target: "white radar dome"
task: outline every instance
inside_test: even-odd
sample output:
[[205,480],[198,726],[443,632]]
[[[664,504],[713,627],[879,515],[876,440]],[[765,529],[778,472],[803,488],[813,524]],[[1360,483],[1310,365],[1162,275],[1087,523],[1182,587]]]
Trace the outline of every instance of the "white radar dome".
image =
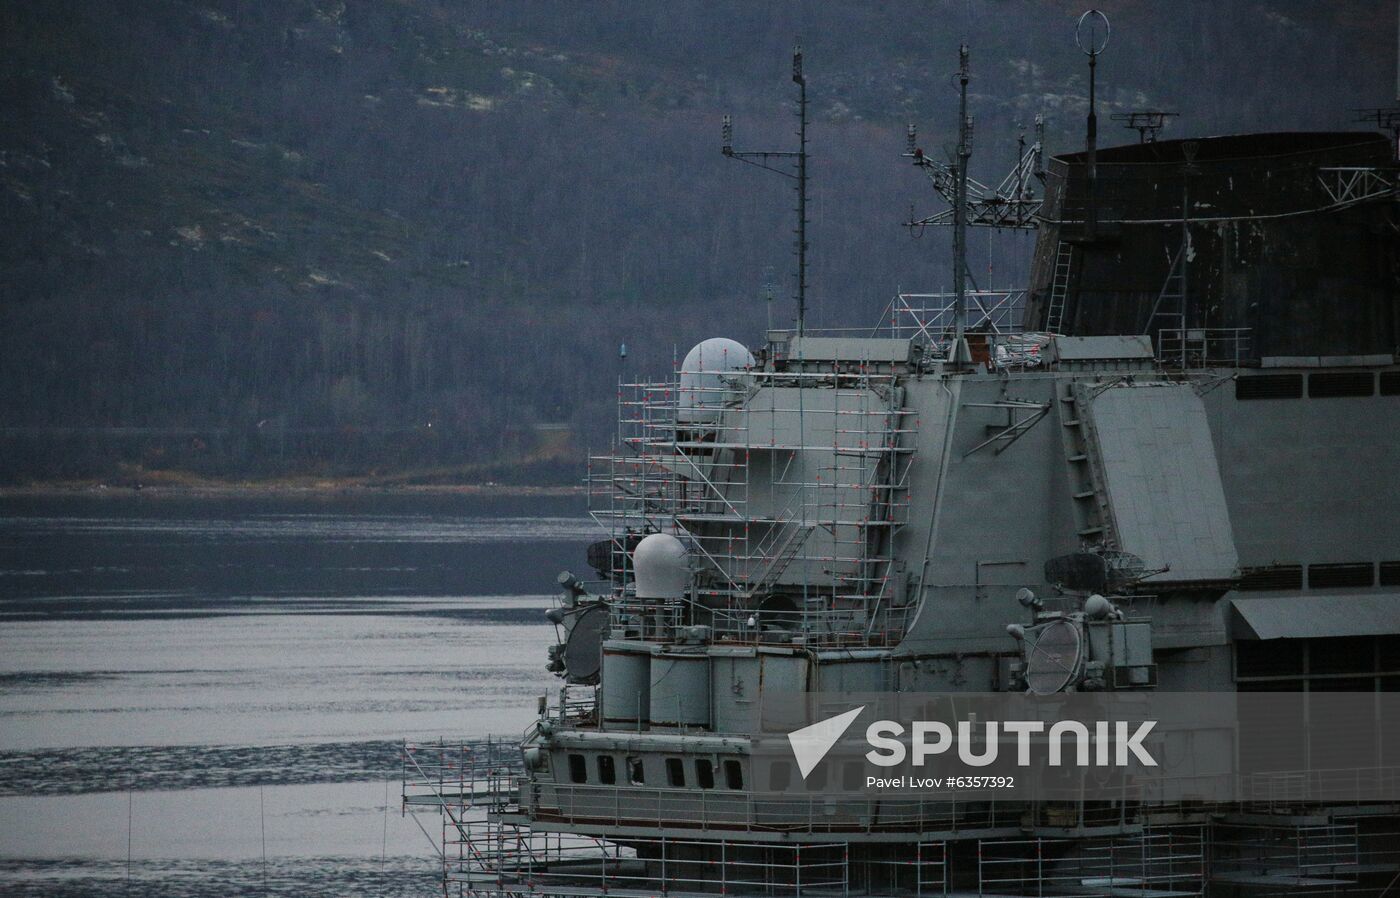
[[683,423],[714,423],[718,418],[717,409],[733,396],[733,388],[723,383],[726,376],[752,367],[755,363],[753,355],[739,342],[726,338],[705,339],[689,351],[682,362],[678,403],[678,422]]
[[633,551],[633,563],[637,599],[679,599],[684,597],[689,579],[687,552],[682,542],[671,534],[655,533],[644,537]]

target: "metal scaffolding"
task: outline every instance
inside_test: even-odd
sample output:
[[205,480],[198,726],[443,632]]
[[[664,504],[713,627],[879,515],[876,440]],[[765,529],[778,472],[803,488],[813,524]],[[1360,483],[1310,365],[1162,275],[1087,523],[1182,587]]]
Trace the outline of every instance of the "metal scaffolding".
[[1387,894],[1400,880],[1400,821],[1382,805],[1329,814],[1297,809],[1299,813],[1279,814],[1228,815],[1214,822],[1211,829],[1211,882],[1237,896],[1371,896]]
[[[943,349],[954,334],[957,296],[952,293],[900,293],[892,300],[889,332],[896,337],[925,340],[933,349]],[[1022,333],[1026,293],[1020,289],[1003,290],[970,290],[966,292],[967,310],[967,330],[971,333],[1006,335]]]
[[[589,459],[589,509],[614,543],[613,583],[623,585],[612,606],[615,617],[634,613],[628,587],[629,546],[639,533],[666,532],[682,537],[698,560],[692,599],[705,605],[717,635],[739,641],[760,641],[765,626],[778,620],[816,644],[885,644],[902,634],[904,608],[897,587],[891,541],[907,520],[911,437],[918,429],[890,367],[852,362],[826,371],[694,371],[668,381],[625,383],[620,386],[618,440],[614,453]],[[685,386],[687,377],[705,386]]]
[[1036,837],[1010,840],[988,840],[980,842],[977,855],[978,895],[1093,896],[1139,896],[1155,898],[1189,898],[1205,894],[1206,854],[1203,825],[1179,825],[1163,827],[1144,827],[1141,831],[1116,836],[1082,839]]
[[982,796],[928,798],[849,797],[835,806],[823,787],[801,795],[772,795],[744,790],[647,789],[555,784],[544,790],[529,787],[518,741],[493,739],[403,745],[404,810],[439,812],[443,894],[469,898],[517,898],[524,895],[706,898],[728,894],[800,898],[967,896],[1128,896],[1179,898],[1209,894],[1235,896],[1381,896],[1400,880],[1400,814],[1382,804],[1335,810],[1304,804],[1270,810],[1236,804],[1147,806],[1136,801],[1085,803],[988,801]]

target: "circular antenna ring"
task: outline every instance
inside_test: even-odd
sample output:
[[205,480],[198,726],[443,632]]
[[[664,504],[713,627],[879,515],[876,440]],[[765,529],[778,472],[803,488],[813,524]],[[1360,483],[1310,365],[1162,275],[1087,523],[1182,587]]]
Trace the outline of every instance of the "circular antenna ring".
[[1111,30],[1107,16],[1098,9],[1091,9],[1082,14],[1076,26],[1075,39],[1082,52],[1091,57],[1095,57],[1104,51],[1109,41]]
[[1026,659],[1025,678],[1028,689],[1034,695],[1049,695],[1062,691],[1077,679],[1083,663],[1083,644],[1079,629],[1069,621],[1061,619],[1053,622],[1040,629]]

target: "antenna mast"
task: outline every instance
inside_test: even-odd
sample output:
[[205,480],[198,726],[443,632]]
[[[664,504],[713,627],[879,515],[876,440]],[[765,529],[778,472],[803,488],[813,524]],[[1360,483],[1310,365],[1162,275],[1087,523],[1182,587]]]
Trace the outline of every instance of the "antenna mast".
[[967,110],[967,87],[969,80],[969,50],[965,41],[959,47],[959,82],[960,90],[959,113],[959,137],[956,155],[956,197],[953,210],[954,244],[954,257],[955,321],[954,340],[947,359],[956,366],[971,360],[965,340],[966,316],[966,239],[967,216],[968,164],[971,154],[971,123]]
[[[1097,58],[1106,48],[1111,32],[1107,17],[1098,9],[1090,9],[1081,16],[1076,27],[1076,41],[1081,50],[1089,57],[1089,107],[1086,128],[1086,169],[1088,194],[1086,232],[1090,240],[1095,239],[1097,228],[1097,204],[1096,158],[1097,148],[1096,82]],[[1102,28],[1102,39],[1098,36]]]
[[1024,132],[1018,137],[1016,166],[994,187],[979,182],[969,176],[973,137],[973,117],[968,113],[967,89],[970,78],[968,45],[964,42],[959,47],[959,68],[955,76],[959,91],[958,143],[949,163],[929,158],[918,145],[916,127],[908,125],[906,157],[925,172],[937,194],[948,204],[948,208],[917,219],[912,212],[906,224],[916,236],[926,225],[952,225],[954,230],[954,335],[947,359],[956,366],[971,360],[965,337],[968,307],[967,283],[971,278],[967,266],[967,228],[972,226],[1032,230],[1038,227],[1037,219],[1043,201],[1036,197],[1032,179],[1044,180],[1042,153],[1044,138],[1044,121],[1040,115],[1035,116],[1035,142],[1027,148]]
[[[1018,155],[1016,165],[996,186],[989,186],[972,178],[966,169],[958,173],[960,155],[950,164],[930,158],[918,145],[915,124],[908,125],[906,151],[903,155],[924,171],[937,194],[948,204],[948,208],[927,216],[916,218],[912,215],[905,225],[915,231],[929,225],[954,225],[958,206],[963,208],[963,225],[1028,230],[1037,229],[1042,200],[1036,197],[1031,179],[1044,180],[1042,153],[1044,141],[1044,119],[1037,114],[1034,124],[1035,141],[1028,147],[1024,144],[1024,133],[1018,140]],[[958,72],[961,107],[958,147],[962,146],[963,131],[966,126],[969,157],[973,122],[966,113],[966,45],[961,48],[963,65]]]
[[[756,166],[794,180],[797,194],[795,241],[795,254],[797,258],[796,289],[795,297],[797,306],[797,336],[802,336],[805,331],[807,250],[806,228],[807,224],[806,208],[808,195],[807,152],[807,101],[802,49],[798,46],[794,48],[792,63],[792,79],[799,89],[797,116],[799,120],[798,133],[799,143],[797,152],[781,151],[738,151],[733,148],[733,133],[732,116],[724,115],[722,127],[722,153],[727,157]],[[777,159],[795,159],[795,172],[774,163]]]

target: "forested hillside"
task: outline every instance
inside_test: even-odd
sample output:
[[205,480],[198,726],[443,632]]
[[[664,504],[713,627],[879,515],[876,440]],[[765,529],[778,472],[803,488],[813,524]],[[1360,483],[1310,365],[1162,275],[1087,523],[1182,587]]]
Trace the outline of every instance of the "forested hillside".
[[[924,183],[901,159],[906,122],[919,121],[926,149],[947,142],[956,98],[949,81],[961,37],[972,45],[977,138],[973,173],[989,178],[1011,164],[1018,127],[1045,113],[1052,152],[1080,145],[1086,104],[1085,61],[1072,42],[1080,4],[1053,0],[956,0],[896,3],[556,2],[117,0],[107,3],[9,0],[0,11],[0,480],[99,478],[130,482],[169,469],[215,476],[374,475],[389,481],[562,479],[577,475],[582,448],[607,443],[622,341],[629,372],[662,372],[696,340],[719,333],[754,343],[767,319],[758,291],[770,266],[781,283],[774,320],[790,319],[791,188],[782,180],[726,161],[719,153],[719,116],[734,113],[737,144],[764,146],[792,141],[790,47],[802,41],[813,102],[812,323],[871,322],[894,290],[946,286],[947,235],[913,240],[898,225],[912,205],[936,209]],[[1103,0],[1115,33],[1099,68],[1102,113],[1148,107],[1180,111],[1167,135],[1354,127],[1352,109],[1393,99],[1397,8],[1391,0]],[[976,235],[973,258],[991,285],[1024,278],[1028,239]]]

